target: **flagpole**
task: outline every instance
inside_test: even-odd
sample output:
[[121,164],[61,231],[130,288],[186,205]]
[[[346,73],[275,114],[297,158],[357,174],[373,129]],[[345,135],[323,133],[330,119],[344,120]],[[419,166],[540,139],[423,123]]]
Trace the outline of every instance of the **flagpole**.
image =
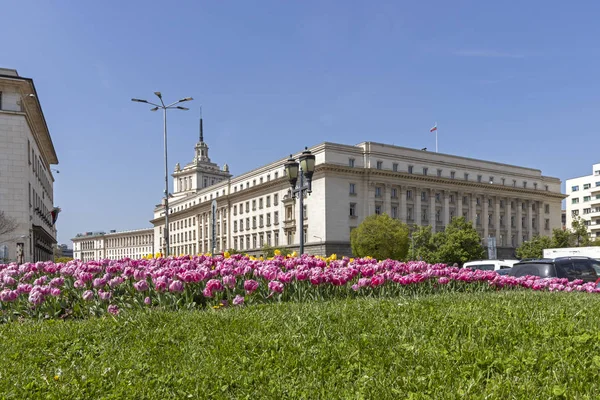
[[436,138],[436,154],[438,151],[438,134],[437,121],[435,124],[436,128],[435,132]]

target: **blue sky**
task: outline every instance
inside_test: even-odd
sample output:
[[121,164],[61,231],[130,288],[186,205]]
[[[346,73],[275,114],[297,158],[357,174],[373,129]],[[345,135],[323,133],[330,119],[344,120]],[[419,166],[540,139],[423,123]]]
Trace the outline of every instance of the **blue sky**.
[[133,97],[151,98],[153,91],[162,91],[167,101],[192,95],[189,112],[173,112],[169,117],[169,164],[190,162],[198,133],[199,107],[203,107],[205,134],[213,161],[228,164],[235,175],[323,141],[353,144],[368,140],[434,150],[436,137],[427,131],[437,120],[441,152],[533,167],[562,180],[591,173],[591,164],[600,161],[596,120],[600,104],[598,2],[531,1],[488,2],[484,1],[376,2],[332,1],[182,1],[171,3],[147,1],[49,2],[21,1],[2,4],[0,66],[16,68],[20,74],[34,79],[60,161],[55,184],[55,203],[63,209],[58,221],[59,242],[68,242],[77,232],[148,227],[154,205],[160,202],[164,179],[161,115],[129,100]]

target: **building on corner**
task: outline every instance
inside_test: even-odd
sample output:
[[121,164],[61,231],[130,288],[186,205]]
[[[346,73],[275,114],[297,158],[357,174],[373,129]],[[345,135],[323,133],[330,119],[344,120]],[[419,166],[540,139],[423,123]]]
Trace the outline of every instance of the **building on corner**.
[[581,218],[588,229],[588,233],[592,239],[600,238],[600,163],[592,165],[592,174],[580,177],[568,179],[566,181],[566,192],[567,196],[566,203],[566,227],[570,228],[574,219]]
[[6,261],[15,261],[32,262],[53,260],[56,235],[55,222],[60,209],[54,206],[53,175],[51,166],[58,164],[58,159],[35,86],[32,79],[19,76],[16,70],[0,68],[0,210],[9,218],[16,223],[16,228],[0,237],[0,258]]

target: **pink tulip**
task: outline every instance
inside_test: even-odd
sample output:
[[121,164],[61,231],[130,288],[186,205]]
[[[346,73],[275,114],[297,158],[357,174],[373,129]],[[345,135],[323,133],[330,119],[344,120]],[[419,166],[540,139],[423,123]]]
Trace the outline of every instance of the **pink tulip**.
[[140,292],[145,291],[149,289],[148,283],[144,280],[136,282],[134,285],[133,285],[136,290]]
[[117,315],[119,314],[119,310],[118,306],[112,304],[108,306],[107,310],[110,314]]
[[251,280],[246,280],[244,283],[244,288],[246,291],[246,293],[251,294],[258,289],[259,285],[259,284],[257,281],[253,280],[249,279]]
[[182,282],[177,280],[173,280],[169,286],[169,291],[172,292],[182,292],[184,291],[184,287]]
[[438,283],[441,285],[445,285],[449,283],[451,281],[446,277],[442,277],[438,278]]
[[237,294],[233,301],[233,304],[236,305],[243,305],[244,303],[244,297]]
[[147,305],[151,305],[152,302],[150,297],[146,297],[144,300],[144,303]]
[[273,280],[275,281],[270,281],[268,285],[269,290],[274,293],[282,293],[284,289],[284,285],[281,282],[277,281]]
[[234,289],[236,284],[236,280],[235,276],[231,275],[227,275],[222,277],[224,286],[230,289]]
[[87,301],[91,301],[94,297],[94,292],[91,290],[86,290],[83,294],[82,296],[83,300]]

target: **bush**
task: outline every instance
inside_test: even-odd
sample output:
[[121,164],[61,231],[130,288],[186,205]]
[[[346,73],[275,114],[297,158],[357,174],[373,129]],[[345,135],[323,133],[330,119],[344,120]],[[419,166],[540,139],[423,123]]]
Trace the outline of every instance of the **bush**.
[[351,246],[353,254],[358,257],[364,257],[369,256],[380,260],[387,259],[401,260],[405,258],[408,252],[409,244],[409,231],[408,226],[384,213],[381,215],[372,215],[368,217],[356,228],[351,231]]

